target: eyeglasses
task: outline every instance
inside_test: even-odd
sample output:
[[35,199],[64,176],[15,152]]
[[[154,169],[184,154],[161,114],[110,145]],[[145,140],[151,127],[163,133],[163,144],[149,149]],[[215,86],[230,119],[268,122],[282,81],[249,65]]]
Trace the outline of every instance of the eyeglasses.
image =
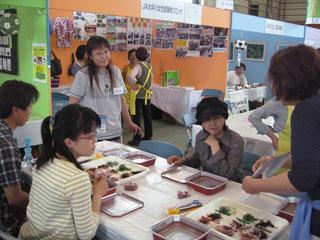
[[95,142],[96,140],[96,135],[92,135],[92,136],[83,137],[79,137],[79,139],[81,139],[93,141]]

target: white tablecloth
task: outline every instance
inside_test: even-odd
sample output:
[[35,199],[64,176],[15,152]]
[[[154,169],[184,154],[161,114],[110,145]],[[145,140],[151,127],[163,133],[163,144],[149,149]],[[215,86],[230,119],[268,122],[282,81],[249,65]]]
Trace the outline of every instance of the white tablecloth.
[[183,88],[171,88],[163,87],[155,84],[152,88],[153,94],[150,102],[158,108],[174,117],[178,122],[183,123],[183,114],[189,112],[196,107],[201,98],[201,94],[202,90],[186,90]]
[[227,88],[226,99],[231,98],[233,94],[238,94],[243,92],[244,94],[248,96],[248,100],[251,101],[257,100],[262,101],[264,97],[265,99],[267,96],[267,91],[268,91],[266,86],[261,86],[259,87],[247,89],[244,88],[240,90],[238,90]]
[[[144,207],[120,218],[111,217],[103,213],[100,214],[100,224],[96,235],[101,239],[128,240],[137,240],[152,239],[152,235],[150,231],[150,227],[167,217],[167,208],[182,205],[190,202],[196,198],[204,204],[205,204],[214,200],[220,197],[226,197],[238,201],[242,199],[245,193],[241,190],[241,184],[232,181],[228,182],[226,188],[222,191],[210,196],[201,194],[192,190],[185,185],[168,180],[161,177],[161,173],[169,167],[165,159],[158,157],[154,166],[150,167],[149,172],[141,178],[134,181],[138,184],[138,190],[133,192],[125,192],[128,194],[144,202]],[[177,190],[187,190],[191,193],[191,197],[181,200],[177,198]],[[279,239],[288,239],[288,228],[276,238]],[[120,185],[117,189],[118,192],[122,192],[124,187]],[[125,147],[131,151],[135,151],[136,149],[129,147]],[[218,239],[217,237],[213,237],[209,240]]]
[[[246,143],[245,151],[249,152],[254,153],[261,156],[268,155],[273,155],[273,149],[272,142],[269,137],[265,135],[257,134],[256,128],[249,122],[248,117],[252,111],[238,114],[230,114],[228,120],[227,118],[226,124],[229,128],[240,134],[244,139]],[[195,139],[198,132],[202,130],[202,126],[198,125],[192,125],[192,146],[195,146]],[[273,121],[272,117],[262,121],[269,125],[272,125]]]

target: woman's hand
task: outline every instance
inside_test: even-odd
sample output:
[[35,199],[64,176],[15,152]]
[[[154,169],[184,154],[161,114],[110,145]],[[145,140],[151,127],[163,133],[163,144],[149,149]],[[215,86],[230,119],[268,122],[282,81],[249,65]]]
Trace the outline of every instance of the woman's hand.
[[217,139],[214,135],[209,135],[205,141],[204,142],[210,146],[213,153],[215,153],[219,151],[220,149],[219,141]]
[[128,125],[128,126],[135,135],[141,135],[141,131],[140,127],[131,121],[130,122]]
[[140,89],[139,88],[137,84],[133,84],[132,83],[131,88],[136,91]]
[[169,164],[173,164],[177,166],[183,165],[184,163],[184,159],[176,156],[172,156],[172,157],[167,158],[167,163]]
[[107,180],[105,176],[101,176],[100,178],[94,180],[92,184],[93,186],[93,195],[99,198],[103,197],[107,191],[109,187],[108,188]]
[[271,139],[273,146],[275,150],[278,150],[278,143],[279,139],[278,138],[273,132],[269,131],[267,134],[267,136]]
[[254,163],[256,164],[253,164],[252,169],[253,172],[257,172],[256,171],[261,165],[263,165],[268,162],[274,160],[274,157],[270,156],[264,156],[260,158]]
[[260,192],[257,189],[257,181],[260,181],[256,179],[255,179],[250,176],[246,176],[243,180],[242,185],[242,189],[246,192],[250,194],[257,194]]

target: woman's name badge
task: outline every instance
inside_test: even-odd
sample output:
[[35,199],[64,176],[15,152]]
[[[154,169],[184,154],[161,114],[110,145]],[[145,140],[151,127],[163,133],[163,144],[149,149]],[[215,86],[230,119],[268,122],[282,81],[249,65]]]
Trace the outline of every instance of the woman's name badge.
[[101,122],[100,128],[97,129],[97,132],[101,133],[105,133],[106,131],[107,119],[107,115],[105,114],[99,114],[99,115]]
[[117,95],[124,94],[124,88],[122,87],[116,87],[118,88],[114,88],[113,91],[114,95]]

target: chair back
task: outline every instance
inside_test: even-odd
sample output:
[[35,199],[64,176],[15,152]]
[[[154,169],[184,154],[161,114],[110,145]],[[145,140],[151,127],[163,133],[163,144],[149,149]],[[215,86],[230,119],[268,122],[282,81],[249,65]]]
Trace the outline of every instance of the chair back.
[[223,97],[223,93],[224,94],[221,90],[213,89],[204,89],[201,94],[201,97],[215,97],[219,98]]
[[166,142],[160,141],[151,140],[147,140],[145,141],[141,141],[138,147],[138,149],[144,151],[161,157],[166,158],[173,156],[177,156],[182,157],[183,155],[183,153],[181,149],[174,145]]
[[185,127],[189,127],[191,125],[196,123],[197,122],[196,117],[196,112],[194,111],[186,113],[183,116],[183,122],[185,126]]
[[261,156],[256,155],[256,154],[248,152],[244,152],[242,160],[243,164],[243,167],[245,171],[248,171],[252,173],[252,167],[255,163],[260,157]]
[[69,96],[65,95],[65,94],[53,92],[52,95],[52,112],[55,113],[64,107],[69,104]]

